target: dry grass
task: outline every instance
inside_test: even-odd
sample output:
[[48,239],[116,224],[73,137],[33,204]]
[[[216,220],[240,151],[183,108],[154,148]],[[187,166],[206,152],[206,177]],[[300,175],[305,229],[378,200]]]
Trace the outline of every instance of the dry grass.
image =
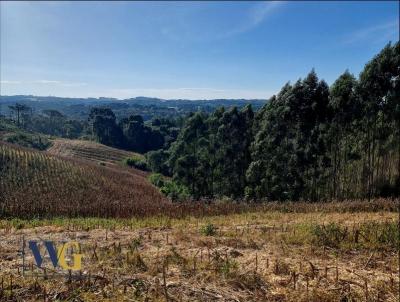
[[114,148],[101,144],[95,142],[80,140],[58,139],[52,140],[52,146],[47,150],[49,154],[71,158],[75,158],[79,159],[86,160],[107,165],[112,165],[119,164],[125,159],[133,156],[140,157],[144,157],[141,155],[136,153]]
[[161,206],[169,204],[156,188],[149,183],[141,171],[129,168],[101,166],[93,163],[80,161],[76,159],[57,157],[46,153],[23,148],[0,142],[0,215],[18,217],[78,216],[125,217],[135,215],[143,215],[147,213],[158,213]]
[[[22,300],[115,301],[398,301],[399,279],[398,245],[372,244],[375,240],[367,225],[379,226],[378,238],[384,233],[384,224],[398,224],[398,213],[382,212],[354,213],[293,213],[271,212],[210,217],[163,220],[154,218],[139,220],[99,220],[91,219],[47,221],[44,226],[34,228],[26,227],[15,228],[11,221],[2,221],[0,232],[2,239],[0,254],[1,273],[0,292],[4,300]],[[31,254],[27,254],[25,276],[22,276],[21,258],[17,256],[23,235],[26,240],[39,239],[49,239],[58,242],[69,240],[79,240],[84,255],[83,270],[73,274],[71,281],[67,272],[59,271],[54,274],[48,260],[47,280],[43,277],[43,272],[35,267]],[[312,239],[317,239],[313,227],[323,227],[325,221],[348,229],[351,235],[360,230],[359,245],[342,244],[336,247],[326,246]],[[202,231],[211,223],[216,230],[210,234]],[[345,241],[355,241],[354,237],[350,236]]]

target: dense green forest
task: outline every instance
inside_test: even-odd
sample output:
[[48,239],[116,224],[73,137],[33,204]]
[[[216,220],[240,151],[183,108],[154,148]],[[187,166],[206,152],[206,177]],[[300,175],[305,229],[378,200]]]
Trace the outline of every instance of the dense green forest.
[[[180,194],[196,199],[229,197],[234,199],[261,200],[323,200],[353,198],[370,198],[376,196],[398,196],[400,185],[400,65],[399,42],[394,45],[389,44],[365,66],[358,79],[347,70],[329,87],[313,70],[303,79],[285,85],[278,94],[272,97],[261,107],[259,102],[232,101],[218,101],[214,104],[184,101],[173,115],[159,113],[172,109],[161,101],[148,99],[147,106],[141,103],[127,104],[94,102],[77,117],[69,111],[79,104],[70,101],[57,109],[41,108],[39,114],[24,102],[8,105],[8,115],[17,128],[58,137],[91,139],[110,146],[145,153],[147,162],[139,165],[158,173],[151,180],[167,195],[178,200]],[[39,145],[43,149],[48,144],[40,141],[25,145]],[[161,175],[172,177],[172,181],[165,182]],[[239,106],[214,106],[218,104],[237,104]],[[178,100],[168,104],[179,104]],[[155,109],[148,114],[152,105]],[[19,138],[12,137],[11,143]],[[139,111],[141,105],[146,111]]]
[[128,118],[124,118],[118,121],[112,110],[107,108],[92,108],[89,117],[89,126],[91,134],[101,143],[112,146],[131,150],[142,153],[163,148],[168,148],[173,141],[177,138],[182,119],[162,119],[156,118],[146,125],[141,115],[132,115]]
[[304,78],[293,84],[288,83],[258,112],[254,113],[250,106],[239,110],[235,108],[228,110],[221,108],[211,114],[195,113],[188,118],[177,139],[168,151],[168,155],[159,170],[165,172],[167,166],[174,180],[187,187],[193,198],[228,196],[234,198],[281,200],[320,200],[399,195],[400,181],[400,97],[400,65],[399,42],[393,46],[389,44],[365,66],[358,79],[347,71],[338,78],[330,87],[312,71]]
[[192,111],[212,112],[220,106],[241,107],[251,104],[256,108],[260,108],[266,102],[262,100],[165,100],[154,98],[137,97],[132,99],[120,100],[108,98],[92,99],[25,96],[0,96],[0,139],[36,148],[43,149],[46,145],[34,143],[41,134],[72,139],[80,138],[90,140],[95,140],[107,145],[143,153],[161,148],[168,149],[173,141],[175,141],[187,115]]

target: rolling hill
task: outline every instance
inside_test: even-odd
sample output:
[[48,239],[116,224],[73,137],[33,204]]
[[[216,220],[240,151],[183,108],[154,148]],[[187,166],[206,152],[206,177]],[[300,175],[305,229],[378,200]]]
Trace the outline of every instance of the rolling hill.
[[[131,168],[126,168],[115,164],[125,153],[118,154],[114,152],[106,153],[101,147],[98,152],[93,151],[96,156],[91,162],[90,156],[85,153],[81,157],[86,160],[79,159],[81,153],[69,157],[57,155],[55,150],[48,152],[42,152],[6,143],[0,141],[0,214],[5,216],[12,215],[21,217],[66,216],[86,216],[117,217],[138,216],[158,211],[160,207],[169,203],[158,190],[147,181],[145,173]],[[98,159],[112,164],[104,166],[94,163]]]
[[101,144],[95,142],[80,140],[58,139],[52,140],[52,145],[47,151],[49,154],[61,156],[65,157],[76,158],[104,164],[109,165],[109,164],[114,165],[121,163],[125,159],[133,156],[142,157],[142,155],[135,153],[111,147]]

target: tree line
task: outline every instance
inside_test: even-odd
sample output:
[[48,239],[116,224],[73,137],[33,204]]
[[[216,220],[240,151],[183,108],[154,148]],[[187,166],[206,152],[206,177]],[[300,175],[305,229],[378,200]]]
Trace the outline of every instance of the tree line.
[[[49,109],[42,110],[40,114],[34,113],[33,108],[25,104],[17,102],[13,105],[8,106],[9,110],[9,121],[13,121],[18,128],[39,133],[67,138],[71,138],[71,139],[80,137],[85,134],[87,126],[86,122],[69,118],[57,110]],[[4,118],[1,114],[0,118]]]
[[109,108],[100,108],[96,107],[91,109],[89,116],[89,126],[93,137],[101,143],[107,145],[126,149],[141,153],[145,153],[152,150],[157,150],[163,148],[168,148],[172,142],[176,139],[179,131],[179,120],[169,119],[162,119],[156,118],[152,120],[150,124],[145,124],[141,115],[132,115],[126,118],[122,118],[118,122],[113,111]]
[[154,118],[146,123],[141,115],[133,115],[117,120],[114,111],[107,107],[92,107],[86,120],[71,119],[59,111],[54,109],[43,109],[38,113],[34,113],[32,108],[22,103],[17,103],[9,106],[9,119],[4,119],[0,116],[3,122],[13,122],[18,128],[36,133],[72,139],[80,138],[84,139],[95,140],[103,144],[134,151],[141,153],[145,153],[151,150],[156,150],[162,148],[168,148],[176,139],[183,121],[183,117],[171,118]]
[[154,171],[170,175],[178,183],[185,186],[194,198],[228,196],[232,198],[246,198],[254,200],[318,200],[356,198],[370,198],[374,196],[399,196],[400,180],[400,66],[399,42],[394,45],[389,44],[365,66],[358,79],[346,70],[330,87],[325,81],[318,79],[314,70],[293,84],[287,83],[276,96],[272,97],[265,106],[255,113],[250,106],[240,109],[234,108],[227,110],[220,108],[211,114],[199,112],[189,115],[177,138],[170,148],[150,153],[148,157],[149,163]]

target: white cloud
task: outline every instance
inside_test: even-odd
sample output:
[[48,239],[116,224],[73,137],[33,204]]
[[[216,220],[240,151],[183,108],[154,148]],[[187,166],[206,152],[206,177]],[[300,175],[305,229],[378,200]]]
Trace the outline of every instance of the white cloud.
[[35,84],[58,84],[62,83],[60,81],[50,80],[37,80],[32,82]]
[[0,84],[10,84],[12,85],[17,84],[21,84],[21,82],[19,81],[2,80],[1,79]]
[[32,81],[33,84],[41,84],[58,85],[68,87],[77,87],[89,85],[87,83],[81,82],[68,82],[53,80],[35,80],[37,81]]
[[11,89],[11,94],[15,93],[20,94],[24,93],[18,93],[14,90],[18,87],[18,90],[23,89],[30,91],[61,91],[68,88],[75,88],[74,90],[89,85],[84,82],[70,82],[54,80],[31,80],[27,81],[7,80],[1,80],[0,83],[3,91]]
[[219,89],[207,88],[178,88],[175,90],[182,91],[203,91],[214,92],[218,93],[226,91],[226,90]]
[[[200,42],[199,41],[217,40],[227,38],[244,33],[256,28],[264,22],[281,6],[286,2],[282,1],[265,1],[253,4],[247,9],[241,11],[239,15],[229,18],[222,18],[217,26],[215,23],[214,25],[208,24],[204,25],[192,20],[196,20],[195,15],[197,11],[190,11],[178,16],[172,23],[170,20],[160,28],[161,34],[174,41],[179,42],[185,40]],[[202,7],[206,9],[209,9],[211,14],[218,14],[220,10],[212,5]],[[229,10],[225,9],[220,13],[229,13]],[[188,22],[193,22],[189,26]]]
[[399,22],[396,20],[387,22],[367,27],[357,30],[345,36],[343,40],[344,44],[351,44],[363,41],[370,41],[378,43],[383,42],[387,42],[394,37],[398,39],[399,31]]
[[62,86],[69,87],[77,87],[86,86],[89,84],[82,82],[65,82],[61,83]]
[[261,24],[280,6],[285,2],[279,1],[270,1],[268,2],[263,2],[255,4],[250,10],[246,16],[245,21],[242,25],[238,27],[233,29],[225,34],[225,36],[231,36],[249,31],[255,28]]

